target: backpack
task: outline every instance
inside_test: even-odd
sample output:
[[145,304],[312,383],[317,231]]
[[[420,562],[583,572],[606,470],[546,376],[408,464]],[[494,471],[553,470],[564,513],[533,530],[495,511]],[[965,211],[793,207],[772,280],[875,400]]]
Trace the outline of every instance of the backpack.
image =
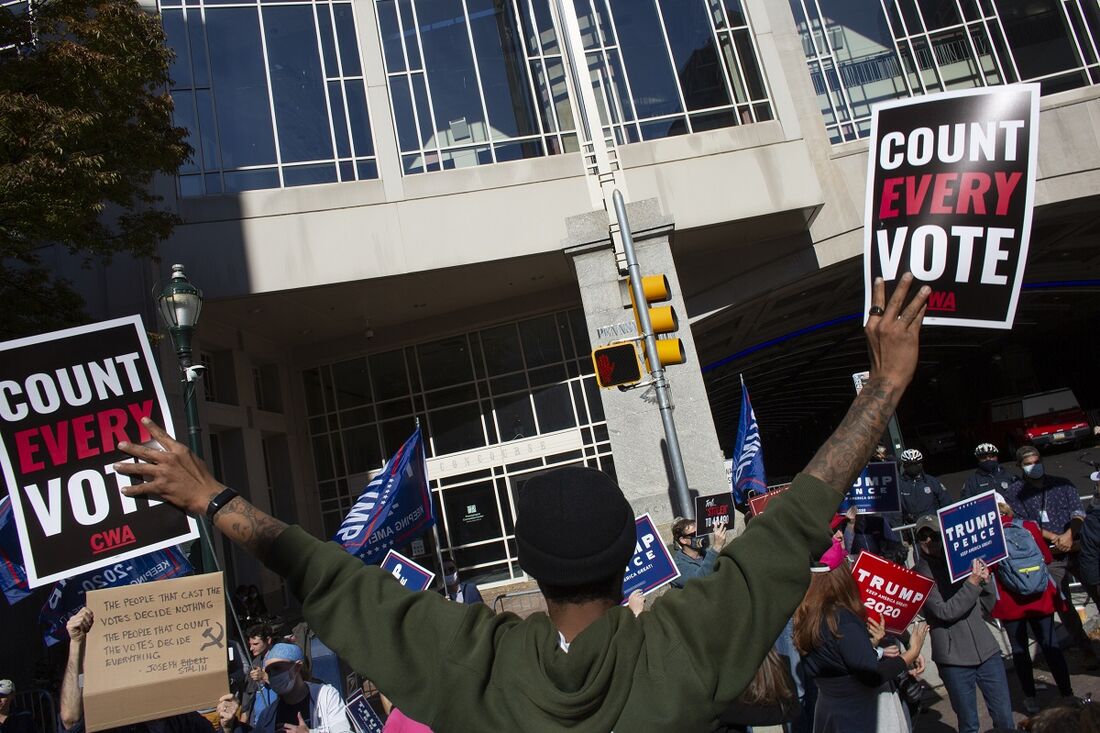
[[995,572],[1006,589],[1018,595],[1027,596],[1034,595],[1045,591],[1051,581],[1043,555],[1032,534],[1022,526],[1021,521],[1013,519],[1012,523],[1003,527],[1008,556],[995,566]]

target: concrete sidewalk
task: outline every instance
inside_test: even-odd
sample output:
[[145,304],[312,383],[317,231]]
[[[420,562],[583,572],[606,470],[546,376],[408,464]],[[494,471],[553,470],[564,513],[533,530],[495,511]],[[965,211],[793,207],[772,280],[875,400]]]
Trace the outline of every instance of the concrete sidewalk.
[[[924,656],[928,663],[924,678],[933,688],[926,696],[924,709],[914,722],[914,733],[944,733],[957,730],[957,719],[934,664],[930,660],[930,646],[926,641]],[[1084,655],[1066,639],[1059,624],[1058,629],[1069,667],[1075,695],[1082,697],[1091,696],[1100,699],[1100,671],[1089,672],[1084,669]],[[1032,653],[1039,705],[1046,707],[1055,704],[1061,699],[1056,685],[1038,648],[1032,643]],[[995,636],[1001,641],[1006,670],[1016,722],[1021,722],[1027,717],[1022,706],[1024,696],[1015,673],[1007,640],[1000,632],[994,629]],[[1100,652],[1100,644],[1096,640],[1100,631],[1096,607],[1090,603],[1087,607],[1083,606],[1084,594],[1074,594],[1074,601],[1078,608],[1086,608],[1086,630],[1091,627],[1097,629],[1092,633],[1094,651]],[[992,723],[979,692],[978,706],[982,731],[990,730]]]

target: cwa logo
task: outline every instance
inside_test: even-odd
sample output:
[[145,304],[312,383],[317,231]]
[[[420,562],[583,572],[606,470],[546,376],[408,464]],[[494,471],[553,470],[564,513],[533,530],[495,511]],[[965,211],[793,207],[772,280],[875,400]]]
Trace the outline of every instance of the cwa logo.
[[927,309],[928,311],[945,312],[956,312],[956,297],[954,292],[948,291],[933,291],[929,298]]
[[93,554],[98,554],[136,543],[136,538],[130,526],[126,524],[119,527],[106,530],[92,535],[90,539],[90,545]]

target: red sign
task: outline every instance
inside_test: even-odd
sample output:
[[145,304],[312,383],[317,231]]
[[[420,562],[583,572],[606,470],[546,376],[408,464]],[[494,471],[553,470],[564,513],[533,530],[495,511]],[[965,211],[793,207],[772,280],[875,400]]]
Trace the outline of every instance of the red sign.
[[881,613],[887,630],[894,633],[902,633],[920,610],[934,584],[933,580],[863,550],[852,568],[853,577],[860,590],[865,606],[872,617]]
[[756,516],[762,513],[768,503],[775,498],[790,489],[791,484],[780,484],[770,487],[766,493],[757,495],[749,500],[749,507],[752,515]]

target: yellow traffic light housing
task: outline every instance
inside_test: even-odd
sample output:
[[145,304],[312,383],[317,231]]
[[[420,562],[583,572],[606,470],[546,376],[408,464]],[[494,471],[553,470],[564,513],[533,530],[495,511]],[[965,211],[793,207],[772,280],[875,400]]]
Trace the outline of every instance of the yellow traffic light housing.
[[[664,275],[650,275],[641,277],[642,292],[646,302],[643,306],[647,308],[654,336],[673,333],[678,330],[678,318],[673,306],[652,306],[651,304],[672,299],[668,278]],[[661,367],[685,363],[686,357],[682,341],[677,338],[656,338],[657,352]],[[633,287],[628,287],[631,297],[631,302],[638,333],[644,336],[644,331],[639,313],[639,304],[635,302]],[[647,366],[652,369],[647,355]]]
[[642,379],[641,366],[636,347],[633,342],[623,342],[595,348],[592,352],[592,359],[598,385],[603,388],[633,385]]

